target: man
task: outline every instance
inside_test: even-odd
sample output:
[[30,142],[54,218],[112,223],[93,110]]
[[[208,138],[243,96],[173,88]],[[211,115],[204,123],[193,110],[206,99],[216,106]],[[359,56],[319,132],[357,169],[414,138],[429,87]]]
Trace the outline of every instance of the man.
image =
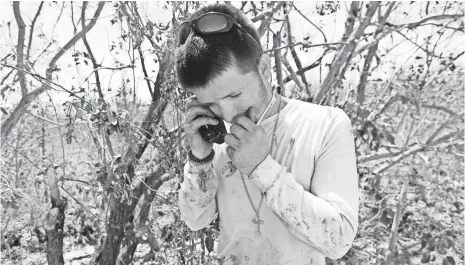
[[[217,211],[220,217],[220,240],[217,251],[226,264],[325,264],[325,257],[336,259],[342,257],[350,248],[358,227],[358,182],[354,144],[350,120],[342,110],[286,98],[273,93],[270,82],[272,69],[269,57],[262,52],[258,33],[243,13],[229,5],[215,4],[199,9],[178,31],[178,44],[176,65],[179,83],[197,96],[189,100],[183,125],[190,150],[184,170],[184,179],[179,192],[179,206],[182,218],[191,230],[197,231],[205,227],[213,220]],[[218,121],[215,116],[227,121],[229,129],[221,145],[204,140],[199,132],[199,128],[206,125],[216,125]]]

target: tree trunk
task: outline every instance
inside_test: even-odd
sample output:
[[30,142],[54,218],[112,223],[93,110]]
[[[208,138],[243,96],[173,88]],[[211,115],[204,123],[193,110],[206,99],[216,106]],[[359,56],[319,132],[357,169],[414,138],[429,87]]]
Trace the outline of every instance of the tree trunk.
[[65,211],[67,203],[66,198],[60,198],[58,199],[51,197],[52,207],[50,211],[48,212],[45,225],[46,231],[47,247],[46,254],[48,265],[64,265],[63,250],[64,224],[65,218]]
[[110,214],[109,221],[106,227],[107,235],[103,244],[94,253],[90,264],[94,265],[100,264],[111,265],[116,264],[120,250],[120,246],[124,236],[124,224],[130,221],[130,216],[133,216],[128,213],[128,208],[125,203],[115,202],[115,210],[112,209]]
[[[156,195],[156,192],[162,184],[170,178],[168,174],[163,174],[163,171],[156,171],[153,175],[149,177],[152,183],[147,183],[151,188],[145,190],[143,198],[143,203],[140,209],[138,220],[134,222],[140,224],[145,224],[148,219],[151,205]],[[117,264],[120,265],[130,264],[131,261],[139,243],[137,240],[132,240],[127,236],[123,242],[123,246],[119,255],[118,262]],[[153,251],[158,251],[159,249],[157,248],[158,244],[155,244],[156,246],[151,245]]]

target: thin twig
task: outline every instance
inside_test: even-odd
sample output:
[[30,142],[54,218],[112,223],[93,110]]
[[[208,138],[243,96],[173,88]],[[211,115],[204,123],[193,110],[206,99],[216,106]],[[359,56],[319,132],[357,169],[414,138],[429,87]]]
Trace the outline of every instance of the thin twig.
[[301,45],[307,48],[317,47],[322,46],[328,46],[343,45],[347,43],[341,42],[326,43],[314,44],[309,44],[302,42],[298,42],[286,46],[275,48],[269,50],[265,50],[264,53],[266,53],[273,52],[278,50],[285,49],[296,46]]
[[[61,126],[58,126],[59,133],[60,137],[59,136],[60,140],[62,149],[62,163],[63,177],[67,176],[66,175],[66,166],[65,151],[63,139],[61,130]],[[59,120],[56,108],[51,96],[48,90],[46,90],[46,92],[49,98],[51,103],[54,110],[55,116],[57,120],[57,124]],[[55,183],[51,183],[54,185],[59,185],[55,177]],[[59,199],[59,197],[57,197],[53,199]],[[58,190],[58,188],[55,189]]]
[[314,23],[306,16],[297,8],[295,6],[293,2],[292,1],[292,6],[294,6],[294,8],[303,18],[317,29],[322,35],[324,39],[324,42],[327,42],[327,39],[323,31]]
[[144,57],[140,45],[138,48],[138,51],[140,58],[143,72],[151,97],[153,97],[153,91],[151,86],[150,83],[147,71],[146,69]]
[[[15,19],[17,23],[18,29],[18,41],[16,49],[17,57],[17,67],[20,69],[24,69],[25,66],[24,61],[24,48],[25,34],[25,30],[26,26],[22,18],[20,8],[20,2],[18,1],[14,1],[13,4],[13,8]],[[20,83],[21,93],[23,96],[27,94],[28,90],[27,91],[26,80],[24,72],[19,71],[18,74]]]
[[42,173],[46,176],[47,176],[47,173],[46,173],[33,162],[28,158],[25,154],[18,150],[4,139],[2,138],[0,139],[6,144],[12,148],[21,155],[36,168]]
[[90,183],[82,180],[67,178],[61,178],[61,180],[70,181],[78,182],[91,186],[92,186],[94,185]]
[[41,2],[37,11],[35,15],[31,25],[31,29],[29,35],[29,39],[27,47],[26,61],[29,61],[31,47],[32,45],[33,33],[35,25],[35,24],[43,6],[44,2],[45,1],[41,1]]
[[41,116],[35,114],[30,111],[26,111],[26,113],[32,116],[40,119],[49,123],[59,126],[65,126],[65,124],[61,124],[57,122],[53,121]]
[[[98,65],[96,61],[95,57],[87,40],[86,34],[87,33],[83,34],[82,39],[86,48],[88,52],[94,69],[98,68]],[[103,93],[101,85],[100,78],[98,71],[94,71],[91,73],[95,73],[95,79],[99,98],[103,99]],[[87,6],[88,2],[84,1],[82,5],[81,17],[81,21],[82,27],[83,29],[85,26],[85,13]]]
[[103,222],[103,220],[99,218],[99,217],[95,215],[91,212],[78,200],[66,190],[63,186],[59,185],[58,185],[62,190],[66,192],[69,196],[79,204],[83,209],[94,217]]

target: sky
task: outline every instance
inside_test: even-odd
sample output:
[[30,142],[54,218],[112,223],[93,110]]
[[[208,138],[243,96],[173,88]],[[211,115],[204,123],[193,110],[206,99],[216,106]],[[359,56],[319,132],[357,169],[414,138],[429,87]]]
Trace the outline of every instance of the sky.
[[[65,7],[60,15],[62,3],[45,2],[44,6],[35,28],[35,33],[43,35],[34,37],[31,53],[31,57],[35,58],[39,55],[46,44],[53,38],[57,42],[50,47],[51,52],[44,55],[39,58],[36,69],[40,75],[45,76],[45,69],[52,55],[73,36],[72,16],[70,2],[64,3]],[[127,43],[119,43],[118,38],[125,29],[120,27],[119,23],[112,25],[111,21],[115,16],[113,2],[108,2],[104,8],[97,24],[87,35],[89,42],[98,62],[105,66],[114,66],[116,61],[124,65],[131,65],[130,55],[127,51]],[[414,58],[422,51],[413,44],[396,34],[380,42],[380,50],[397,45],[384,60],[382,67],[376,69],[372,74],[372,78],[389,78],[400,68],[417,63]],[[334,14],[323,16],[315,14],[316,6],[323,2],[296,1],[295,5],[302,13],[310,18],[313,22],[321,27],[327,38],[328,42],[338,42],[342,36],[350,2],[339,2],[341,8]],[[87,66],[83,63],[77,66],[74,63],[73,51],[86,51],[81,40],[59,60],[58,65],[62,70],[54,75],[54,81],[67,88],[83,86],[84,82],[92,72],[91,63]],[[17,39],[16,24],[13,13],[12,2],[0,2],[0,59],[10,52],[14,52]],[[127,69],[117,71],[101,70],[100,73],[106,99],[114,98],[121,84],[121,80],[132,80],[128,85],[132,88],[133,70]],[[307,22],[304,18],[294,11],[290,16],[292,31],[298,41],[308,36],[313,44],[324,42],[322,34]],[[416,2],[413,6],[405,2],[391,15],[390,22],[398,24],[421,20],[420,12],[424,16],[425,2]],[[138,2],[139,10],[142,17],[150,19],[154,23],[166,23],[171,20],[171,12],[163,8],[164,2],[151,1],[149,2]],[[138,99],[144,102],[149,102],[150,96],[140,66],[138,59],[135,68],[136,88]],[[444,50],[455,54],[463,50],[463,33],[438,46],[438,50]],[[149,53],[149,47],[146,42],[142,46],[150,79],[155,80],[158,68],[155,56]],[[40,2],[22,2],[20,6],[22,15],[26,25],[30,25]],[[323,48],[313,48],[307,53],[298,51],[303,67],[312,63],[322,54]],[[406,34],[414,40],[418,37],[418,42],[422,44],[422,38],[431,34],[432,27],[425,26],[415,33]],[[319,68],[308,71],[306,76],[315,91],[319,85]],[[68,94],[51,90],[51,95],[56,105],[61,104],[69,99]],[[1,105],[5,107],[11,107],[19,98],[19,93],[10,93],[6,100],[2,100]],[[358,84],[359,74],[348,72],[345,85],[349,84],[354,85]],[[77,23],[81,10],[81,2],[73,2],[74,23]],[[90,1],[87,13],[87,18],[91,17],[98,3]],[[110,52],[111,45],[126,47],[123,51],[117,48]],[[9,71],[0,68],[0,79]],[[441,12],[430,8],[430,15]],[[281,26],[273,23],[272,28],[276,30]],[[40,84],[34,81],[31,87],[35,88]],[[460,65],[464,65],[464,55],[460,60]],[[331,57],[327,57],[325,63],[331,63]],[[233,1],[233,5],[240,6],[240,2]],[[263,37],[262,44],[266,42],[266,37]],[[25,35],[29,35],[29,26]],[[450,13],[464,12],[459,10]],[[60,22],[55,23],[60,16]],[[373,31],[374,27],[366,29]],[[404,12],[408,13],[407,17]]]

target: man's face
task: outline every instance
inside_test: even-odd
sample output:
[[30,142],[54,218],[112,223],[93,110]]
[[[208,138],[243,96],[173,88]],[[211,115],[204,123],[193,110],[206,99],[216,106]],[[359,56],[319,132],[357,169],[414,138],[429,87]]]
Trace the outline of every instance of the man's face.
[[229,123],[235,123],[237,118],[244,115],[249,118],[254,122],[257,122],[268,101],[271,94],[266,92],[266,88],[257,72],[253,71],[243,75],[237,66],[233,65],[228,68],[220,75],[212,80],[207,87],[193,90],[199,101],[204,107],[208,108],[217,116]]

